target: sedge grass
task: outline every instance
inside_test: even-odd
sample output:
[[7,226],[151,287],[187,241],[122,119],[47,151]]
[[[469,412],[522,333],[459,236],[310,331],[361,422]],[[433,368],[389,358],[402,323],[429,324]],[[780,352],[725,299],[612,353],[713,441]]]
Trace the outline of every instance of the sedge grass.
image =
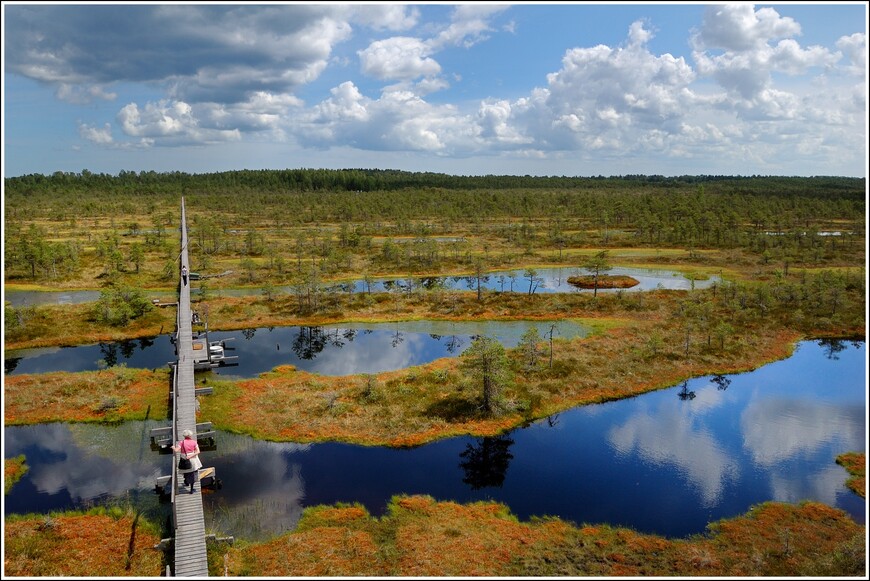
[[840,455],[836,458],[837,463],[844,467],[850,475],[849,479],[846,482],[846,486],[862,498],[866,498],[866,457],[865,453],[849,452]]
[[19,577],[157,577],[162,574],[165,566],[162,553],[152,548],[161,541],[159,528],[131,510],[99,507],[83,513],[74,512],[44,515],[7,515],[4,520],[4,576]]
[[4,459],[4,494],[8,494],[11,489],[29,469],[29,467],[26,463],[26,459],[24,455],[20,455],[16,457]]
[[838,510],[816,503],[766,503],[753,508],[745,515],[712,524],[708,534],[685,539],[671,539],[606,525],[575,525],[556,518],[535,518],[522,523],[502,504],[487,502],[464,504],[437,502],[429,496],[394,496],[384,517],[374,518],[358,505],[306,508],[296,530],[263,543],[247,544],[227,550],[228,574],[277,577],[336,576],[468,577],[473,576],[690,576],[823,575],[853,575],[864,566],[863,553],[856,542],[866,529]]

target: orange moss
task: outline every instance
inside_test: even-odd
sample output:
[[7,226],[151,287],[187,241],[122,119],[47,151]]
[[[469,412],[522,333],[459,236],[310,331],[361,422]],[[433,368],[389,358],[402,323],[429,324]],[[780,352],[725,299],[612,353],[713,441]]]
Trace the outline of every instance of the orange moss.
[[398,506],[407,510],[419,512],[424,514],[428,514],[430,509],[435,506],[436,503],[433,498],[426,496],[408,496],[406,497],[401,497],[394,503]]
[[367,518],[369,515],[365,508],[358,506],[352,506],[348,507],[325,507],[317,514],[320,520],[336,524],[345,524],[349,522]]
[[379,566],[378,548],[369,532],[352,531],[336,527],[320,527],[313,530],[286,536],[264,544],[253,546],[245,552],[244,559],[254,576],[314,577],[327,576],[333,577],[346,576],[380,575],[384,573]]
[[[638,280],[626,275],[599,275],[597,282],[597,289],[620,289],[631,288],[640,284]],[[570,284],[579,288],[586,289],[594,289],[596,286],[596,281],[594,277],[590,275],[584,275],[582,276],[570,276],[565,280]]]
[[[361,376],[326,377],[284,367],[262,374],[258,378],[239,381],[236,399],[217,408],[220,395],[203,401],[203,410],[218,427],[249,433],[264,439],[305,442],[342,441],[366,445],[385,445],[397,447],[414,447],[439,439],[461,435],[492,436],[511,430],[529,420],[543,417],[575,406],[616,400],[675,385],[686,379],[711,373],[732,373],[745,371],[788,356],[800,338],[796,333],[783,330],[772,332],[759,331],[744,338],[746,346],[735,356],[679,358],[662,357],[637,364],[637,347],[657,321],[653,319],[630,327],[618,327],[592,337],[555,342],[555,360],[571,362],[571,372],[549,382],[546,371],[523,378],[522,389],[548,393],[531,412],[507,414],[497,417],[442,417],[427,410],[455,396],[458,378],[462,377],[459,358],[445,358],[422,366],[377,374],[375,378],[383,397],[378,401],[362,400],[365,379]],[[426,379],[436,374],[450,379],[447,384]],[[613,370],[625,365],[625,371]]]
[[863,498],[866,498],[866,457],[865,453],[850,452],[841,455],[837,457],[836,462],[844,467],[851,476],[846,482],[846,486]]
[[128,516],[117,519],[103,515],[79,515],[50,517],[16,518],[7,518],[4,527],[5,560],[4,576],[106,576],[157,577],[163,573],[163,554],[153,548],[160,540],[159,536],[133,526],[134,520]]
[[506,512],[504,506],[485,503],[462,505],[452,503],[432,503],[426,512],[417,513],[425,518],[401,518],[396,533],[396,548],[401,555],[397,563],[397,574],[403,576],[479,576],[493,574],[503,570],[520,550],[544,538],[544,529],[503,517]]
[[[474,576],[713,576],[804,575],[865,531],[841,511],[815,503],[796,505],[768,503],[755,508],[745,516],[713,524],[708,536],[675,540],[604,526],[575,527],[556,518],[519,523],[502,504],[482,502],[463,505],[452,502],[438,502],[427,496],[399,496],[392,500],[386,517],[374,518],[346,508],[306,510],[297,530],[265,544],[231,550],[231,573],[258,576],[449,576],[463,577]],[[352,517],[341,526],[336,523],[347,516]]]
[[26,463],[25,455],[20,455],[16,457],[4,459],[4,493],[8,493],[14,484],[26,473],[29,468]]
[[167,413],[168,371],[164,370],[156,371],[113,367],[102,371],[73,373],[61,372],[16,375],[5,378],[4,393],[4,416],[7,425],[30,424],[61,421],[74,422],[88,422],[115,419],[144,419],[147,415],[161,417]]

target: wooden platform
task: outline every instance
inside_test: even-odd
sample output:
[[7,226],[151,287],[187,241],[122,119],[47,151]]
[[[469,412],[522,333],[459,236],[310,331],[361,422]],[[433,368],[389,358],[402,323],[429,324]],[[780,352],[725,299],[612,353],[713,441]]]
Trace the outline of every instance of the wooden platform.
[[[173,484],[172,497],[174,524],[174,576],[208,576],[206,549],[206,537],[200,483],[196,482],[193,494],[189,494],[187,489],[180,489],[184,476],[176,472],[178,454],[173,454]],[[181,279],[178,306],[176,348],[178,359],[173,390],[175,396],[173,402],[173,440],[177,442],[185,430],[190,430],[196,434],[196,401],[195,394],[190,296],[190,279],[186,283]],[[181,210],[181,263],[178,270],[183,266],[190,270],[188,251],[188,237],[184,201],[182,197]]]

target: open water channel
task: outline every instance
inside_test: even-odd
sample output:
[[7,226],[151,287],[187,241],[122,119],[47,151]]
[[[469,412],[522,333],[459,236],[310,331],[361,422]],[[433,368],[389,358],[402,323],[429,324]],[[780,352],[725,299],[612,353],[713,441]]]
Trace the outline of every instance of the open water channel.
[[[460,355],[472,342],[476,336],[485,335],[498,339],[506,348],[515,347],[528,329],[534,326],[542,338],[548,337],[552,327],[554,338],[586,337],[590,329],[568,319],[556,322],[528,321],[495,322],[491,321],[450,322],[416,321],[392,323],[347,323],[337,326],[259,328],[208,333],[210,342],[224,340],[228,348],[226,354],[237,358],[228,361],[229,365],[216,368],[211,372],[219,375],[250,378],[281,365],[292,365],[299,369],[323,375],[344,375],[385,372],[423,364],[445,357]],[[132,368],[160,368],[175,360],[175,349],[168,334],[155,337],[72,347],[19,350],[5,353],[4,368],[6,375],[59,371],[78,372],[122,364]]]
[[[374,515],[382,515],[390,498],[397,494],[428,494],[438,500],[465,502],[490,499],[504,503],[520,518],[550,515],[578,523],[606,523],[679,538],[704,531],[709,522],[743,514],[753,505],[770,500],[790,502],[813,499],[847,511],[858,523],[865,523],[866,502],[845,487],[846,471],[834,462],[838,454],[866,449],[866,343],[841,341],[808,341],[800,343],[792,357],[743,374],[700,377],[674,387],[624,400],[576,408],[493,438],[457,437],[407,450],[337,444],[273,443],[219,431],[216,450],[203,453],[204,465],[216,467],[223,489],[203,495],[208,531],[259,540],[294,528],[305,506],[359,501]],[[5,457],[25,454],[30,469],[5,498],[5,514],[71,509],[119,499],[131,502],[158,520],[169,513],[153,491],[155,477],[169,472],[172,457],[150,451],[148,430],[168,422],[154,420],[111,426],[60,423],[4,428]]]
[[[582,290],[567,283],[567,277],[586,274],[582,268],[539,268],[532,280],[523,269],[490,273],[481,279],[481,287],[486,290],[504,292],[529,293],[530,289],[535,293],[559,293],[594,292],[586,289]],[[338,290],[346,292],[380,292],[396,290],[442,288],[446,290],[476,290],[476,278],[468,276],[443,276],[409,279],[377,278],[370,281],[354,280],[333,285]],[[638,280],[639,284],[625,291],[644,291],[659,288],[675,290],[686,290],[694,288],[705,288],[722,279],[716,275],[704,280],[694,281],[679,272],[670,270],[615,267],[606,274],[630,276]],[[95,290],[63,291],[20,291],[10,290],[5,292],[4,299],[14,306],[53,304],[77,304],[99,300],[100,292]],[[209,294],[220,296],[260,296],[262,292],[260,288],[210,289]],[[174,302],[176,295],[172,292],[156,292],[148,296]],[[276,292],[293,293],[293,288],[289,287],[277,287]],[[616,289],[599,289],[599,292],[617,292]]]

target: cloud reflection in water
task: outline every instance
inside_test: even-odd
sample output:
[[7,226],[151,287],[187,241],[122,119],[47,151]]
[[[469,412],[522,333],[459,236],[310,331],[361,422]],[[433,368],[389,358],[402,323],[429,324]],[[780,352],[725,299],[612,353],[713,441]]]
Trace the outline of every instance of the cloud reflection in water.
[[740,416],[741,429],[744,435],[744,446],[758,465],[771,466],[785,461],[799,454],[808,454],[835,440],[855,441],[864,436],[864,410],[856,407],[837,405],[830,405],[823,401],[766,396],[762,393],[757,392]]
[[259,539],[294,529],[302,513],[305,496],[305,483],[300,465],[290,460],[294,454],[308,452],[311,446],[289,443],[259,442],[249,437],[221,433],[221,450],[232,450],[221,454],[218,474],[221,479],[234,485],[222,488],[219,493],[204,495],[208,526],[249,539]]
[[654,408],[639,411],[608,432],[609,443],[622,455],[638,454],[647,461],[655,464],[673,466],[698,489],[704,506],[711,506],[719,502],[726,480],[739,477],[739,465],[722,446],[718,438],[697,417],[715,408],[722,399],[719,392],[704,388],[692,402],[681,401],[676,397],[657,399]]
[[[495,446],[469,438],[448,439],[414,449],[395,450],[336,444],[304,445],[258,441],[246,436],[219,432],[217,450],[204,455],[205,466],[215,466],[225,485],[219,492],[204,494],[209,527],[240,538],[260,538],[293,529],[306,506],[358,501],[376,516],[394,494],[415,493],[458,502],[491,499],[507,504],[522,519],[547,513],[578,522],[606,522],[676,536],[702,532],[708,522],[744,513],[750,506],[770,500],[797,502],[808,498],[847,510],[856,520],[863,519],[866,503],[845,489],[846,472],[833,462],[839,453],[865,450],[866,348],[843,349],[836,360],[826,358],[821,347],[803,342],[795,357],[745,374],[732,375],[725,390],[712,377],[691,380],[686,387],[697,394],[693,400],[679,399],[680,385],[626,400],[568,410],[555,417],[506,434],[511,445]],[[31,469],[5,498],[8,513],[39,512],[82,505],[81,500],[103,495],[120,496],[129,490],[150,490],[157,475],[167,473],[172,460],[148,449],[148,430],[163,423],[152,421],[111,426],[50,424],[5,428],[6,456],[26,453]],[[136,501],[156,505],[155,495],[141,494]]]
[[[36,426],[25,426],[5,431],[5,446],[9,455],[25,453],[28,457],[31,469],[27,475],[38,492],[52,495],[66,490],[74,502],[88,501],[105,495],[120,496],[129,490],[153,487],[157,476],[161,475],[161,469],[150,462],[140,463],[104,454],[104,448],[97,443],[80,442],[72,427],[66,424],[48,424]],[[130,442],[118,439],[113,442],[117,447],[130,447]],[[106,428],[93,426],[94,430]]]

